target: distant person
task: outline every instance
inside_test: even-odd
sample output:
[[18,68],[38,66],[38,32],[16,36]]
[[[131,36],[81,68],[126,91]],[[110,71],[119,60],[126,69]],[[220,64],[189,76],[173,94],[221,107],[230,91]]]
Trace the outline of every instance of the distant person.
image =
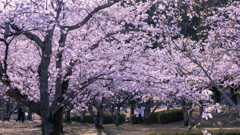
[[17,121],[22,119],[22,122],[24,122],[24,117],[23,113],[24,115],[21,103],[18,110],[18,120],[17,118],[16,123]]
[[143,110],[145,109],[139,105],[136,109],[136,111],[137,111],[135,124],[137,124],[139,117],[140,119],[140,123],[142,123],[142,119],[144,115]]

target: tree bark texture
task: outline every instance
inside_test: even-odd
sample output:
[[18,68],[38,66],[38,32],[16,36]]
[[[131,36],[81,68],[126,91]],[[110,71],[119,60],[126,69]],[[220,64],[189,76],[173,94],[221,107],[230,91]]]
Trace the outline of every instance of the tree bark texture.
[[144,122],[145,124],[149,124],[149,116],[150,118],[149,113],[151,113],[151,100],[147,100],[149,101],[146,101],[145,105],[144,114]]
[[30,109],[28,109],[28,113],[27,120],[29,121],[33,121],[32,116],[32,110]]
[[[44,133],[42,134],[48,135],[54,130],[52,129],[57,127],[53,127],[52,123],[51,123],[47,120],[51,117],[52,117],[50,113],[49,103],[48,88],[48,69],[50,62],[50,56],[52,52],[52,50],[51,43],[45,43],[45,47],[46,48],[42,49],[42,56],[40,64],[38,67],[39,80],[40,84],[39,89],[40,87],[40,100],[41,106],[40,104],[41,114],[41,118],[43,123]],[[57,135],[56,133],[55,135]]]
[[86,110],[82,110],[80,113],[81,118],[80,116],[80,122],[82,123],[86,123],[85,114],[86,114]]
[[119,125],[120,111],[120,105],[118,105],[117,108],[116,112],[116,116],[115,125],[119,126],[117,125]]
[[70,116],[70,113],[71,109],[65,109],[65,115],[64,122],[67,123],[72,123]]
[[183,113],[184,119],[184,126],[188,126],[189,122],[189,117],[188,110],[192,108],[191,107],[192,103],[190,101],[186,102],[184,99],[182,102]]
[[91,106],[90,104],[88,110],[90,114],[93,118],[95,126],[95,128],[99,129],[102,128],[103,128],[103,111],[101,107],[102,106],[98,107],[96,106],[98,105],[95,105],[97,110],[97,114],[96,116],[92,108],[92,104]]
[[173,107],[172,103],[168,103],[167,106],[167,110],[171,110],[169,109]]
[[134,106],[131,106],[130,116],[133,115],[134,115]]
[[193,119],[192,114],[194,110],[193,109],[189,109],[188,112],[188,118],[189,116],[188,125],[188,126],[189,131],[192,127],[192,119],[193,121],[192,117]]

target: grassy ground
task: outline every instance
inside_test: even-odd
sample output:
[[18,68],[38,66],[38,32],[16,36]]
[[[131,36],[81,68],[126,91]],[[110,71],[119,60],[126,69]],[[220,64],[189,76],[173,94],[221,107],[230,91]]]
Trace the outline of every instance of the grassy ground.
[[[104,124],[104,129],[99,130],[95,129],[93,124],[82,124],[74,122],[70,124],[63,123],[64,130],[64,134],[62,135],[147,135],[151,133],[160,133],[164,132],[167,133],[186,132],[188,128],[183,126],[183,120],[178,122],[166,124],[151,124],[147,125],[143,124],[132,125],[129,123],[119,125],[121,126],[116,126],[113,124]],[[27,121],[23,123],[20,122],[10,121],[11,122],[5,121],[6,122],[0,121],[0,135],[40,135],[41,133],[41,127],[38,126],[42,123],[41,122],[40,120],[36,120],[32,121]],[[226,126],[228,124],[232,121],[236,120],[238,116],[238,114],[224,114],[226,115],[220,114],[214,114],[214,118],[207,121],[199,118],[198,112],[195,112],[194,115],[195,116],[194,121],[195,124],[201,123],[201,125],[197,126],[197,129],[192,129],[194,130],[198,130],[205,129],[213,131],[214,130],[218,130],[222,127],[217,125],[218,120],[219,122],[220,120],[223,124],[222,126]],[[235,123],[231,124],[227,127],[223,128],[224,129],[240,130],[239,126],[240,122],[238,121]],[[158,111],[164,110],[162,109],[158,109]],[[128,117],[128,112],[127,115]]]
[[[82,124],[74,122],[71,124],[63,124],[65,135],[71,134],[78,135],[142,135],[152,133],[169,132],[169,127],[171,127],[171,131],[175,131],[184,130],[187,128],[182,126],[180,126],[184,123],[181,121],[179,122],[167,124],[151,124],[147,125],[143,124],[132,125],[128,123],[127,124],[123,124],[119,126],[115,126],[114,124],[106,124],[104,125],[104,129],[100,130],[95,129],[93,124]],[[37,125],[41,125],[41,121],[40,120],[36,120],[34,121],[27,121],[23,123],[19,122],[11,121],[0,122],[0,134],[3,135],[40,135],[41,133],[41,128]]]
[[[166,124],[151,124],[147,125],[143,124],[132,125],[128,123],[127,124],[123,124],[119,126],[115,126],[114,124],[106,124],[104,125],[104,129],[99,130],[95,129],[93,124],[82,124],[74,122],[71,124],[67,124],[63,123],[64,129],[64,134],[61,135],[147,135],[151,133],[161,133],[163,132],[168,133],[183,132],[187,132],[187,128],[183,126],[183,120],[178,122]],[[39,119],[34,121],[27,121],[23,123],[19,122],[17,123],[13,121],[7,122],[0,122],[0,134],[3,135],[40,135],[41,133],[41,128],[38,126],[42,123]],[[198,130],[202,129],[213,130],[217,130],[220,128],[211,126],[202,125],[197,128],[201,127],[199,128],[201,129],[195,129]],[[234,129],[240,130],[240,128],[235,128],[231,127],[231,129],[236,130]],[[228,128],[223,128],[226,129],[230,129]]]

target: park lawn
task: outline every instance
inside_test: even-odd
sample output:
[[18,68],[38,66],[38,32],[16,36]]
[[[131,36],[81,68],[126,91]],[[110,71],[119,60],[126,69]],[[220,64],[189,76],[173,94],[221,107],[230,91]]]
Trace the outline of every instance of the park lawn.
[[[170,133],[174,134],[177,132],[186,132],[187,127],[181,126],[183,125],[183,121],[178,121],[180,122],[176,122],[167,124],[147,124],[149,125],[143,124],[132,125],[129,123],[119,125],[121,126],[116,126],[113,124],[104,124],[104,129],[98,129],[100,130],[95,129],[93,124],[83,124],[74,122],[70,124],[63,123],[64,129],[64,134],[61,135],[147,135],[153,133]],[[40,120],[36,120],[32,121],[27,121],[23,123],[19,122],[17,123],[13,121],[7,122],[9,121],[4,122],[0,121],[0,134],[3,135],[40,135],[41,133],[41,128],[38,126],[42,123],[41,122]],[[204,125],[200,125],[201,129],[217,130],[220,128],[218,127]],[[240,130],[240,128],[232,128],[234,131],[235,129]],[[200,130],[200,129],[196,129],[196,130]]]
[[[167,124],[151,124],[147,125],[143,124],[132,125],[129,123],[119,125],[121,126],[116,126],[113,124],[104,124],[104,129],[98,129],[100,130],[95,129],[93,124],[83,124],[74,122],[70,124],[63,123],[64,130],[64,134],[66,135],[70,134],[79,135],[127,135],[142,135],[152,133],[159,133],[163,131],[168,133],[171,126],[171,131],[185,130],[187,128],[182,126],[181,126],[183,122],[181,121],[179,122]],[[19,122],[11,121],[0,122],[0,134],[3,135],[40,135],[41,133],[41,127],[38,126],[42,123],[41,122],[40,120],[35,120],[33,121],[27,121],[23,123]]]
[[[183,127],[183,121],[176,122],[167,124],[147,124],[149,125],[143,124],[132,125],[129,123],[127,123],[116,126],[113,124],[104,124],[104,129],[95,129],[94,124],[82,124],[74,121],[70,124],[63,123],[64,130],[64,134],[61,135],[144,135],[164,133],[169,133],[176,134],[176,132],[180,133],[185,132],[187,132],[187,127]],[[23,123],[19,122],[17,123],[14,121],[9,121],[11,122],[5,121],[6,122],[0,121],[0,135],[40,135],[41,133],[41,121],[37,119],[38,120],[31,121],[27,121]],[[202,123],[198,127],[197,125],[197,129],[193,128],[193,130],[199,131],[203,129],[208,129],[206,130],[212,131],[220,129],[221,127],[216,124],[219,120],[220,121],[224,124],[222,125],[225,126],[238,117],[239,117],[238,114],[214,114],[214,115],[213,119],[207,120],[201,119],[199,116],[199,112],[194,112],[194,124]],[[225,130],[229,129],[234,130],[240,130],[239,126],[240,122],[238,120],[236,123],[230,124],[230,127],[222,128]]]

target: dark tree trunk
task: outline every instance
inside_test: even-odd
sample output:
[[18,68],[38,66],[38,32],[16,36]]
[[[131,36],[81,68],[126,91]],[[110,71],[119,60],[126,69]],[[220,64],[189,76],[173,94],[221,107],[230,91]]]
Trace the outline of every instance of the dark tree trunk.
[[[63,128],[62,121],[63,111],[64,107],[61,107],[55,114],[52,118],[50,114],[50,116],[48,120],[48,122],[52,124],[52,128],[51,126],[52,132],[47,135],[61,135],[59,134],[63,133]],[[42,135],[46,135],[46,131],[44,130],[47,128],[44,128],[44,124],[42,123],[41,127],[42,133]]]
[[192,104],[189,100],[187,103],[184,99],[182,105],[183,106],[183,110],[184,122],[184,126],[188,126],[189,122],[189,113],[188,112],[190,108],[191,110],[191,106]]
[[151,117],[147,115],[149,115],[150,112],[151,114],[151,101],[150,100],[145,103],[144,116],[144,122],[145,124],[149,124],[149,117]]
[[[60,130],[60,126],[57,125],[59,124],[52,125],[53,122],[49,122],[49,118],[50,120],[52,116],[51,115],[49,104],[49,100],[48,85],[48,68],[50,64],[50,56],[52,52],[52,48],[51,41],[47,41],[43,43],[44,45],[44,49],[42,49],[42,54],[41,61],[38,67],[39,81],[40,87],[39,85],[40,93],[40,98],[41,106],[40,104],[41,112],[41,119],[43,123],[43,128],[45,129],[41,131],[43,131],[43,134],[50,135],[58,135],[61,133],[57,131],[58,127]],[[49,36],[48,38],[50,38]]]
[[83,110],[80,112],[81,116],[80,122],[82,123],[86,123],[85,117],[86,111],[87,110]]
[[[19,106],[19,102],[18,102],[12,101],[14,102],[10,102],[10,106],[8,114],[10,120],[11,115],[13,114],[16,109],[17,111],[17,109]],[[16,104],[15,105],[15,103],[16,103]],[[15,106],[15,107],[14,108],[14,106]]]
[[10,118],[10,116],[8,116],[8,115],[10,111],[10,104],[11,103],[7,102],[6,107],[6,113],[7,115],[6,116]]
[[52,128],[53,131],[48,135],[60,135],[61,133],[62,132],[63,132],[62,118],[63,114],[64,107],[61,107],[55,114],[53,117],[48,120],[48,121],[52,123],[53,127]]
[[134,106],[131,106],[130,114],[131,115],[129,116],[134,115]]
[[9,121],[11,116],[14,111],[12,108],[12,105],[10,99],[8,102],[4,102],[7,104],[4,106],[3,107],[3,113],[2,120],[6,120]]
[[5,117],[6,109],[3,101],[3,109],[2,116],[2,120],[5,120]]
[[98,128],[103,128],[103,119],[104,121],[103,113],[103,109],[101,107],[98,111],[97,115],[99,120]]
[[10,110],[11,110],[11,106],[9,102],[6,102],[6,109],[4,115],[5,113],[4,120],[5,120],[9,121],[10,119],[11,114],[12,114]]
[[62,122],[61,125],[60,132],[63,133],[64,133],[63,128]]
[[90,114],[93,118],[95,126],[95,128],[99,129],[103,128],[103,111],[100,105],[100,108],[99,106],[98,108],[96,104],[97,114],[96,116],[93,110],[91,105],[90,104],[88,109]]
[[192,117],[193,119],[192,114],[194,110],[193,109],[189,109],[191,110],[188,110],[188,115],[189,119],[188,124],[188,130],[189,132],[192,128]]
[[32,113],[31,109],[28,109],[28,113],[27,120],[29,121],[33,121],[32,118]]
[[111,106],[111,109],[110,109],[112,113],[114,113],[115,107],[115,105],[113,103]]
[[237,94],[234,93],[234,90],[231,86],[230,88],[230,93],[232,101],[236,104],[234,105],[237,105]]
[[120,112],[120,106],[122,106],[122,104],[120,104],[120,95],[118,98],[118,103],[115,105],[117,106],[116,115],[115,121],[114,121],[116,126],[120,125],[119,124]]
[[203,101],[199,101],[200,104],[199,109],[200,116],[202,116],[203,110]]
[[118,126],[119,125],[120,111],[120,106],[118,105],[116,112],[116,114],[115,125]]
[[148,118],[144,118],[144,122],[145,124],[149,124],[150,122]]
[[173,107],[172,103],[168,103],[167,106],[167,110],[171,110],[169,109]]
[[72,122],[70,117],[70,113],[71,109],[65,109],[65,115],[64,122],[67,123],[71,123]]
[[185,100],[183,100],[182,107],[183,114],[184,120],[184,126],[188,126],[188,121],[189,119],[188,115],[187,102],[186,104]]
[[188,118],[188,113],[186,108],[183,109],[184,121],[184,126],[188,126],[189,116]]

